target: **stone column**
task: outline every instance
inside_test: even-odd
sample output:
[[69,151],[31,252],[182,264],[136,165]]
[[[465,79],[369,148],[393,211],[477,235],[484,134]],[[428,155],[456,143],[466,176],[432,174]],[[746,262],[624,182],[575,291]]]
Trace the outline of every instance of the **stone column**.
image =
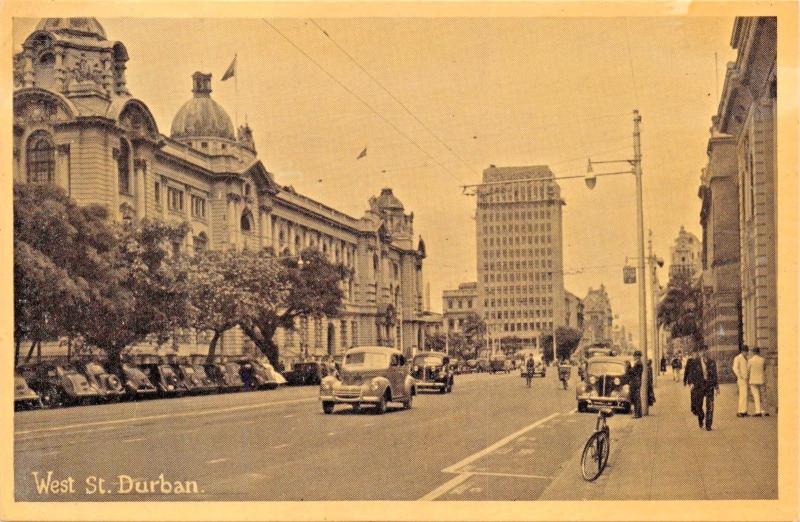
[[146,176],[147,170],[146,161],[142,159],[134,159],[135,187],[135,192],[136,214],[139,219],[146,217]]
[[33,58],[30,50],[26,49],[24,52],[23,71],[23,85],[26,89],[34,86]]
[[70,178],[70,144],[62,144],[57,146],[55,178],[56,185],[65,189],[68,195],[71,195]]
[[258,210],[258,221],[259,246],[262,250],[272,244],[272,240],[270,212],[270,207],[266,204],[260,204]]

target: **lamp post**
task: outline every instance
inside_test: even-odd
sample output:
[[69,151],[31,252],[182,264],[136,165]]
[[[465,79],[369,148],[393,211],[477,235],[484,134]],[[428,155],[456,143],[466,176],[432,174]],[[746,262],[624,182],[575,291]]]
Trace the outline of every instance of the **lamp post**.
[[[649,360],[647,334],[646,301],[645,268],[644,235],[643,202],[641,158],[640,127],[641,117],[638,110],[633,110],[633,122],[634,126],[633,135],[634,158],[627,160],[599,161],[593,163],[629,163],[633,170],[602,174],[606,175],[625,174],[632,173],[635,178],[636,191],[637,221],[639,308],[639,347],[642,352],[644,369],[642,377],[641,390],[642,415],[648,415],[648,399],[649,395],[647,374],[649,366]],[[585,183],[590,190],[595,187],[597,175],[593,171],[591,159],[589,159]]]

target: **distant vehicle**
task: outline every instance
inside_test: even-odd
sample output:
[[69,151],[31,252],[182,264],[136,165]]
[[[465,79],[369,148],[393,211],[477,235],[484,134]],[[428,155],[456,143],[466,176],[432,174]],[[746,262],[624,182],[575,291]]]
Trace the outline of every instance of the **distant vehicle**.
[[412,361],[412,372],[417,390],[436,390],[442,393],[451,393],[454,383],[454,373],[450,364],[450,358],[442,352],[419,352],[414,357]]
[[121,367],[120,377],[122,379],[125,391],[128,397],[135,399],[154,396],[158,394],[158,389],[141,369],[134,365],[129,363],[123,363]]
[[208,363],[203,366],[208,377],[216,384],[219,392],[229,392],[241,390],[243,386],[238,368],[236,370],[234,375],[229,375],[228,368],[225,364],[217,362],[218,363]]
[[253,372],[252,376],[255,388],[260,389],[274,389],[278,387],[279,382],[276,376],[278,373],[266,359],[241,359],[237,361],[240,365],[249,364],[251,365]]
[[97,390],[100,397],[109,400],[118,400],[125,394],[125,390],[119,377],[106,371],[102,365],[96,361],[90,361],[83,364],[82,370],[90,384]]
[[499,372],[508,373],[509,369],[507,366],[508,360],[506,356],[501,354],[497,354],[499,355],[494,355],[489,358],[489,368],[491,373],[495,373]]
[[98,399],[101,394],[90,384],[85,375],[79,373],[75,367],[67,364],[44,363],[34,366],[28,380],[30,387],[39,394],[44,407],[48,408],[90,402]]
[[584,380],[577,385],[576,392],[577,408],[579,412],[585,412],[592,408],[610,408],[629,413],[631,408],[630,389],[628,379],[628,371],[630,364],[625,357],[596,355],[587,360]]
[[283,373],[288,385],[318,385],[324,377],[328,375],[329,370],[326,364],[316,361],[294,363],[292,370]]
[[39,408],[43,407],[40,397],[34,390],[30,388],[27,382],[23,376],[16,373],[14,377],[15,387],[14,410]]
[[378,346],[363,346],[349,349],[345,354],[339,376],[329,375],[322,379],[320,386],[320,398],[324,414],[332,414],[337,403],[350,404],[355,412],[364,404],[373,405],[377,414],[385,413],[388,402],[400,402],[405,409],[410,409],[416,390],[414,379],[411,375],[408,363],[402,353],[396,349]]
[[189,391],[187,387],[181,383],[175,371],[171,365],[164,363],[143,363],[138,366],[148,378],[156,387],[159,395],[163,397],[180,395]]
[[476,368],[478,372],[487,372],[491,371],[491,364],[489,359],[484,358],[481,358],[477,359],[477,364]]
[[188,393],[195,394],[209,393],[217,391],[217,386],[213,380],[208,377],[202,365],[196,365],[185,363],[181,363],[173,366],[181,384],[185,387]]

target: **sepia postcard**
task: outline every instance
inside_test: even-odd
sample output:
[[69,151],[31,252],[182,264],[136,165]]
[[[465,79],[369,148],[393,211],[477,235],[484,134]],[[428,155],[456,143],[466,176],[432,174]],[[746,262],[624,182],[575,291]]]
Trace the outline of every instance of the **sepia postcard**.
[[2,298],[0,383],[0,520],[798,520],[797,166],[797,4],[793,2],[188,2],[11,2],[1,3],[0,116]]

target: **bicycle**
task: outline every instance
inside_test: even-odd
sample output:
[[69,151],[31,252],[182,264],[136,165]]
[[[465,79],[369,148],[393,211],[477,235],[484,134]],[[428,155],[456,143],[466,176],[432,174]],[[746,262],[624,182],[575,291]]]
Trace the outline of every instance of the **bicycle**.
[[530,370],[525,374],[527,387],[530,389],[533,376],[533,372],[534,371]]
[[581,458],[581,469],[584,480],[592,482],[597,479],[606,467],[610,450],[610,430],[605,419],[613,415],[613,410],[606,408],[601,408],[598,412],[595,430],[586,442]]

